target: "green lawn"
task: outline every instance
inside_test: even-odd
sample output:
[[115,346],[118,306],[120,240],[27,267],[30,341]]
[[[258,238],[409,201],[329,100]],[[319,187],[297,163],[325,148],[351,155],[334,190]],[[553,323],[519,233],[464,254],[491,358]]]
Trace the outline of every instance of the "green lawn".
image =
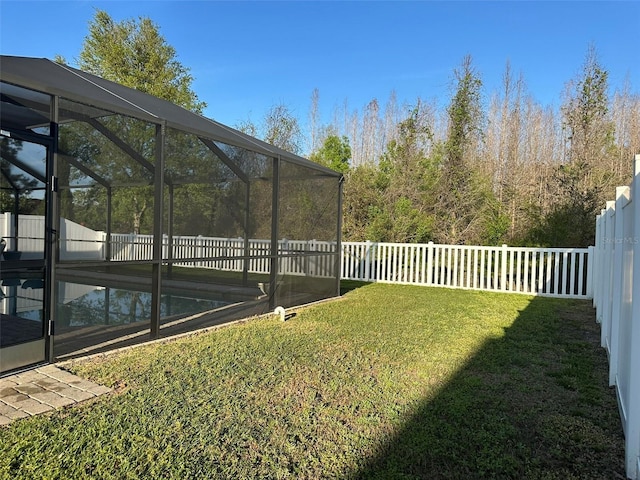
[[91,403],[43,416],[21,420],[0,431],[0,478],[176,478],[256,478],[503,479],[624,479],[623,439],[614,391],[607,387],[606,353],[598,345],[599,331],[589,302],[431,288],[374,284],[349,291],[342,299],[303,309],[283,324],[273,316],[159,345],[145,346],[99,360],[76,364],[74,372],[115,388],[117,392]]

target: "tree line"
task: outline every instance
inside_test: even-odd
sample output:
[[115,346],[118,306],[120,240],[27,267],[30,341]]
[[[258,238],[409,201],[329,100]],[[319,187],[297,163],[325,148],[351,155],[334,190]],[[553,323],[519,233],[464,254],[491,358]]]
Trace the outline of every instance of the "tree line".
[[[375,98],[361,112],[348,110],[346,105],[336,109],[330,124],[320,125],[318,112],[319,91],[312,92],[306,138],[299,127],[287,141],[287,147],[300,154],[307,144],[310,158],[345,173],[344,202],[344,239],[354,241],[428,242],[455,244],[501,244],[537,246],[586,246],[594,243],[595,216],[614,195],[616,186],[630,184],[634,154],[640,153],[640,97],[628,80],[611,94],[608,70],[600,63],[595,47],[589,46],[579,75],[567,82],[559,110],[539,104],[528,90],[523,76],[515,74],[507,61],[499,91],[492,93],[486,102],[481,75],[476,69],[470,56],[465,57],[453,73],[454,87],[446,108],[420,98],[407,105],[398,105],[395,93],[391,93],[383,109]],[[288,118],[288,124],[299,121],[282,105],[276,105],[265,117],[259,128],[252,124],[252,133],[276,143],[274,113]],[[236,126],[244,130],[246,123]]]
[[[630,183],[633,155],[640,152],[640,96],[628,80],[611,93],[608,70],[600,63],[595,47],[589,45],[580,72],[566,84],[560,109],[541,105],[528,90],[525,79],[506,63],[499,91],[487,93],[471,56],[466,56],[452,73],[452,92],[443,109],[437,102],[417,98],[411,103],[400,105],[393,91],[383,106],[374,98],[361,111],[349,110],[348,103],[334,109],[330,123],[321,122],[319,90],[312,91],[308,117],[303,123],[285,104],[272,105],[258,124],[246,119],[234,128],[344,173],[343,239],[353,241],[433,242],[455,244],[495,244],[557,246],[586,246],[594,243],[595,216],[614,195],[616,186]],[[79,67],[126,85],[147,91],[199,113],[205,106],[191,88],[192,76],[176,59],[174,49],[165,43],[156,24],[145,18],[115,22],[106,12],[98,10],[90,26],[79,61]]]

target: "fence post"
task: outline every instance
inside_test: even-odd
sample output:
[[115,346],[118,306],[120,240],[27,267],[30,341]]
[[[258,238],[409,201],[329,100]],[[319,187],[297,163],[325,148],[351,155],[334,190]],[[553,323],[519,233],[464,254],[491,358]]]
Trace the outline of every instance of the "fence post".
[[640,211],[640,161],[640,153],[634,159],[634,177],[631,183],[631,191],[633,227],[633,234],[634,248],[632,277],[633,281],[631,301],[631,314],[630,337],[631,350],[630,355],[628,399],[629,409],[627,419],[627,426],[625,433],[626,470],[628,478],[637,478],[640,474],[640,281],[636,281],[640,278],[640,250],[636,242],[640,240],[640,223],[639,219]]
[[[592,299],[592,304],[595,308],[596,304],[596,301],[594,293],[594,281],[597,274],[594,270],[596,263],[594,260],[595,253],[597,248],[597,243],[596,246],[592,246],[588,247],[587,260],[586,266],[587,270],[586,281],[586,292],[587,298]],[[597,235],[596,237],[596,243],[597,241]]]
[[601,346],[607,349],[607,336],[610,332],[611,310],[613,291],[612,278],[613,280],[613,244],[612,240],[614,235],[614,228],[616,219],[615,210],[615,201],[606,201],[607,211],[605,215],[605,251],[604,260],[605,264],[603,272],[605,280],[603,296],[601,324]]
[[597,280],[599,275],[598,268],[598,262],[599,254],[601,229],[600,214],[597,213],[595,221],[595,240],[593,248],[589,250],[588,263],[589,268],[588,273],[588,280],[587,291],[592,291],[592,305],[596,310],[596,321],[597,323],[598,293]]
[[616,187],[616,220],[614,226],[612,270],[612,291],[611,312],[610,316],[608,337],[609,365],[609,386],[615,385],[615,380],[618,370],[619,344],[619,329],[621,317],[621,309],[623,301],[623,278],[624,274],[623,255],[624,245],[622,241],[624,233],[624,216],[622,210],[630,192],[628,187]]
[[598,276],[593,278],[595,282],[594,287],[595,289],[594,296],[597,300],[596,304],[597,308],[596,313],[596,320],[600,325],[602,322],[602,308],[604,300],[604,281],[605,265],[606,243],[605,239],[606,235],[606,210],[602,208],[599,218],[600,228],[599,243],[596,254],[596,263],[597,261],[595,272]]
[[428,242],[427,251],[427,285],[432,285],[433,279],[433,248],[434,244],[432,241]]
[[503,242],[502,247],[502,252],[500,255],[500,290],[506,290],[507,288],[507,244]]
[[365,279],[367,281],[371,281],[371,258],[372,260],[371,251],[371,241],[367,240],[365,244]]
[[128,259],[131,260],[136,260],[135,256],[135,252],[133,243],[134,239],[134,235],[135,234],[131,233],[127,235],[127,244],[129,253],[128,255]]

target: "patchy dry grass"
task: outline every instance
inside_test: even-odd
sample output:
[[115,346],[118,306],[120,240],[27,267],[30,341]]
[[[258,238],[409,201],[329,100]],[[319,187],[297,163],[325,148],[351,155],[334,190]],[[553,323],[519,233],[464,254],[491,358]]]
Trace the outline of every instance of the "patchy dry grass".
[[5,478],[304,478],[456,479],[461,478],[602,479],[623,478],[623,440],[614,393],[606,385],[606,355],[598,346],[598,329],[588,302],[389,285],[369,285],[351,291],[341,300],[304,309],[284,324],[274,319],[262,319],[165,344],[145,346],[102,360],[76,364],[75,372],[118,389],[117,393],[90,404],[19,421],[0,431],[0,477]]

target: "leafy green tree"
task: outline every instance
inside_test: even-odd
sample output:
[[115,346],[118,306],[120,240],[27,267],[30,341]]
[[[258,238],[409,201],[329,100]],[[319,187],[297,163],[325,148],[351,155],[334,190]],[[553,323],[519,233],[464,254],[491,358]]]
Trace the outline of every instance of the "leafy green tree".
[[264,130],[263,139],[266,142],[291,153],[298,154],[302,153],[303,137],[297,118],[291,113],[286,105],[282,104],[278,104],[271,107],[265,116],[263,130]]
[[330,134],[326,138],[320,148],[310,156],[310,160],[328,167],[336,171],[343,173],[347,172],[349,168],[349,162],[351,158],[351,149],[348,138],[345,136],[340,137],[334,134]]
[[376,165],[364,164],[351,169],[346,173],[343,194],[343,236],[346,241],[381,241],[385,238],[383,231],[377,231],[379,227],[373,224],[383,211],[384,205],[382,190],[389,181]]
[[598,160],[607,154],[607,150],[612,142],[613,126],[607,115],[609,102],[608,93],[608,72],[600,65],[594,47],[589,47],[583,68],[579,77],[569,84],[569,95],[561,109],[570,144],[569,153],[569,160],[573,163],[584,163],[592,167],[596,165]]
[[429,154],[433,141],[433,134],[428,115],[422,103],[418,102],[410,111],[405,119],[399,123],[397,137],[388,143],[380,161],[381,170],[389,173],[389,184],[384,196],[384,207],[391,227],[388,231],[389,240],[396,242],[425,242],[433,240],[433,221],[432,207],[434,200],[434,188],[439,177],[439,162]]
[[488,202],[492,195],[490,184],[471,168],[482,139],[483,112],[481,102],[481,93],[482,81],[473,67],[471,57],[466,55],[460,67],[454,71],[456,90],[447,109],[448,121],[448,136],[442,147],[442,173],[439,181],[438,198],[435,208],[437,240],[443,243],[457,244],[464,243],[476,243],[482,241],[487,229],[487,209],[492,203]]
[[[67,188],[60,192],[61,215],[96,228],[105,228],[107,195],[112,198],[112,232],[150,233],[152,229],[153,193],[152,187],[153,175],[149,165],[153,165],[155,158],[155,126],[121,115],[110,115],[105,112],[105,117],[93,116],[99,126],[81,121],[63,125],[60,132],[60,148],[65,154],[80,161],[110,185],[111,191],[107,192],[104,185],[81,189]],[[137,20],[114,21],[105,11],[97,10],[92,20],[77,63],[82,70],[169,101],[200,114],[206,103],[199,101],[191,87],[193,79],[187,68],[177,61],[175,49],[169,45],[161,35],[158,26],[149,19],[142,17]],[[178,149],[182,155],[179,168],[186,170],[191,164],[203,165],[202,152],[206,148],[181,139],[182,145],[167,145],[167,151]],[[69,163],[63,161],[59,172],[62,185],[70,185],[85,175]],[[205,204],[210,196],[203,194],[194,184],[200,180],[182,182],[182,190],[194,189],[190,205]],[[172,169],[172,159],[168,153],[167,166]],[[130,150],[126,153],[118,143],[124,144]],[[179,176],[179,170],[170,173]]]
[[455,70],[456,91],[447,109],[447,113],[449,121],[448,134],[446,145],[447,158],[444,167],[445,175],[449,176],[454,180],[463,180],[467,169],[466,154],[475,141],[479,140],[482,134],[482,127],[483,113],[481,103],[481,92],[482,82],[478,74],[473,67],[471,56],[466,56],[463,60],[461,67]]
[[172,102],[197,113],[201,113],[206,104],[200,101],[192,88],[193,78],[188,69],[177,60],[175,49],[161,36],[159,27],[149,18],[141,17],[136,21],[131,19],[118,22],[114,21],[106,11],[98,10],[89,25],[89,35],[85,38],[82,50],[79,56],[79,67],[84,71]]
[[595,49],[591,46],[587,52],[582,71],[568,86],[568,95],[561,109],[564,128],[568,135],[567,159],[565,163],[556,167],[551,187],[556,193],[554,205],[544,216],[541,221],[531,232],[532,243],[554,246],[588,246],[593,244],[595,233],[594,218],[605,203],[608,196],[612,196],[617,183],[623,183],[623,179],[616,176],[608,158],[615,158],[613,143],[614,137],[613,123],[609,117],[608,73],[599,63]]
[[418,103],[398,126],[398,136],[388,143],[386,149],[377,165],[360,165],[347,173],[345,187],[345,200],[344,229],[345,237],[351,240],[363,240],[405,242],[425,242],[433,239],[433,216],[431,212],[433,202],[434,186],[438,177],[438,166],[427,154],[427,149],[431,143],[432,135],[422,104]]

